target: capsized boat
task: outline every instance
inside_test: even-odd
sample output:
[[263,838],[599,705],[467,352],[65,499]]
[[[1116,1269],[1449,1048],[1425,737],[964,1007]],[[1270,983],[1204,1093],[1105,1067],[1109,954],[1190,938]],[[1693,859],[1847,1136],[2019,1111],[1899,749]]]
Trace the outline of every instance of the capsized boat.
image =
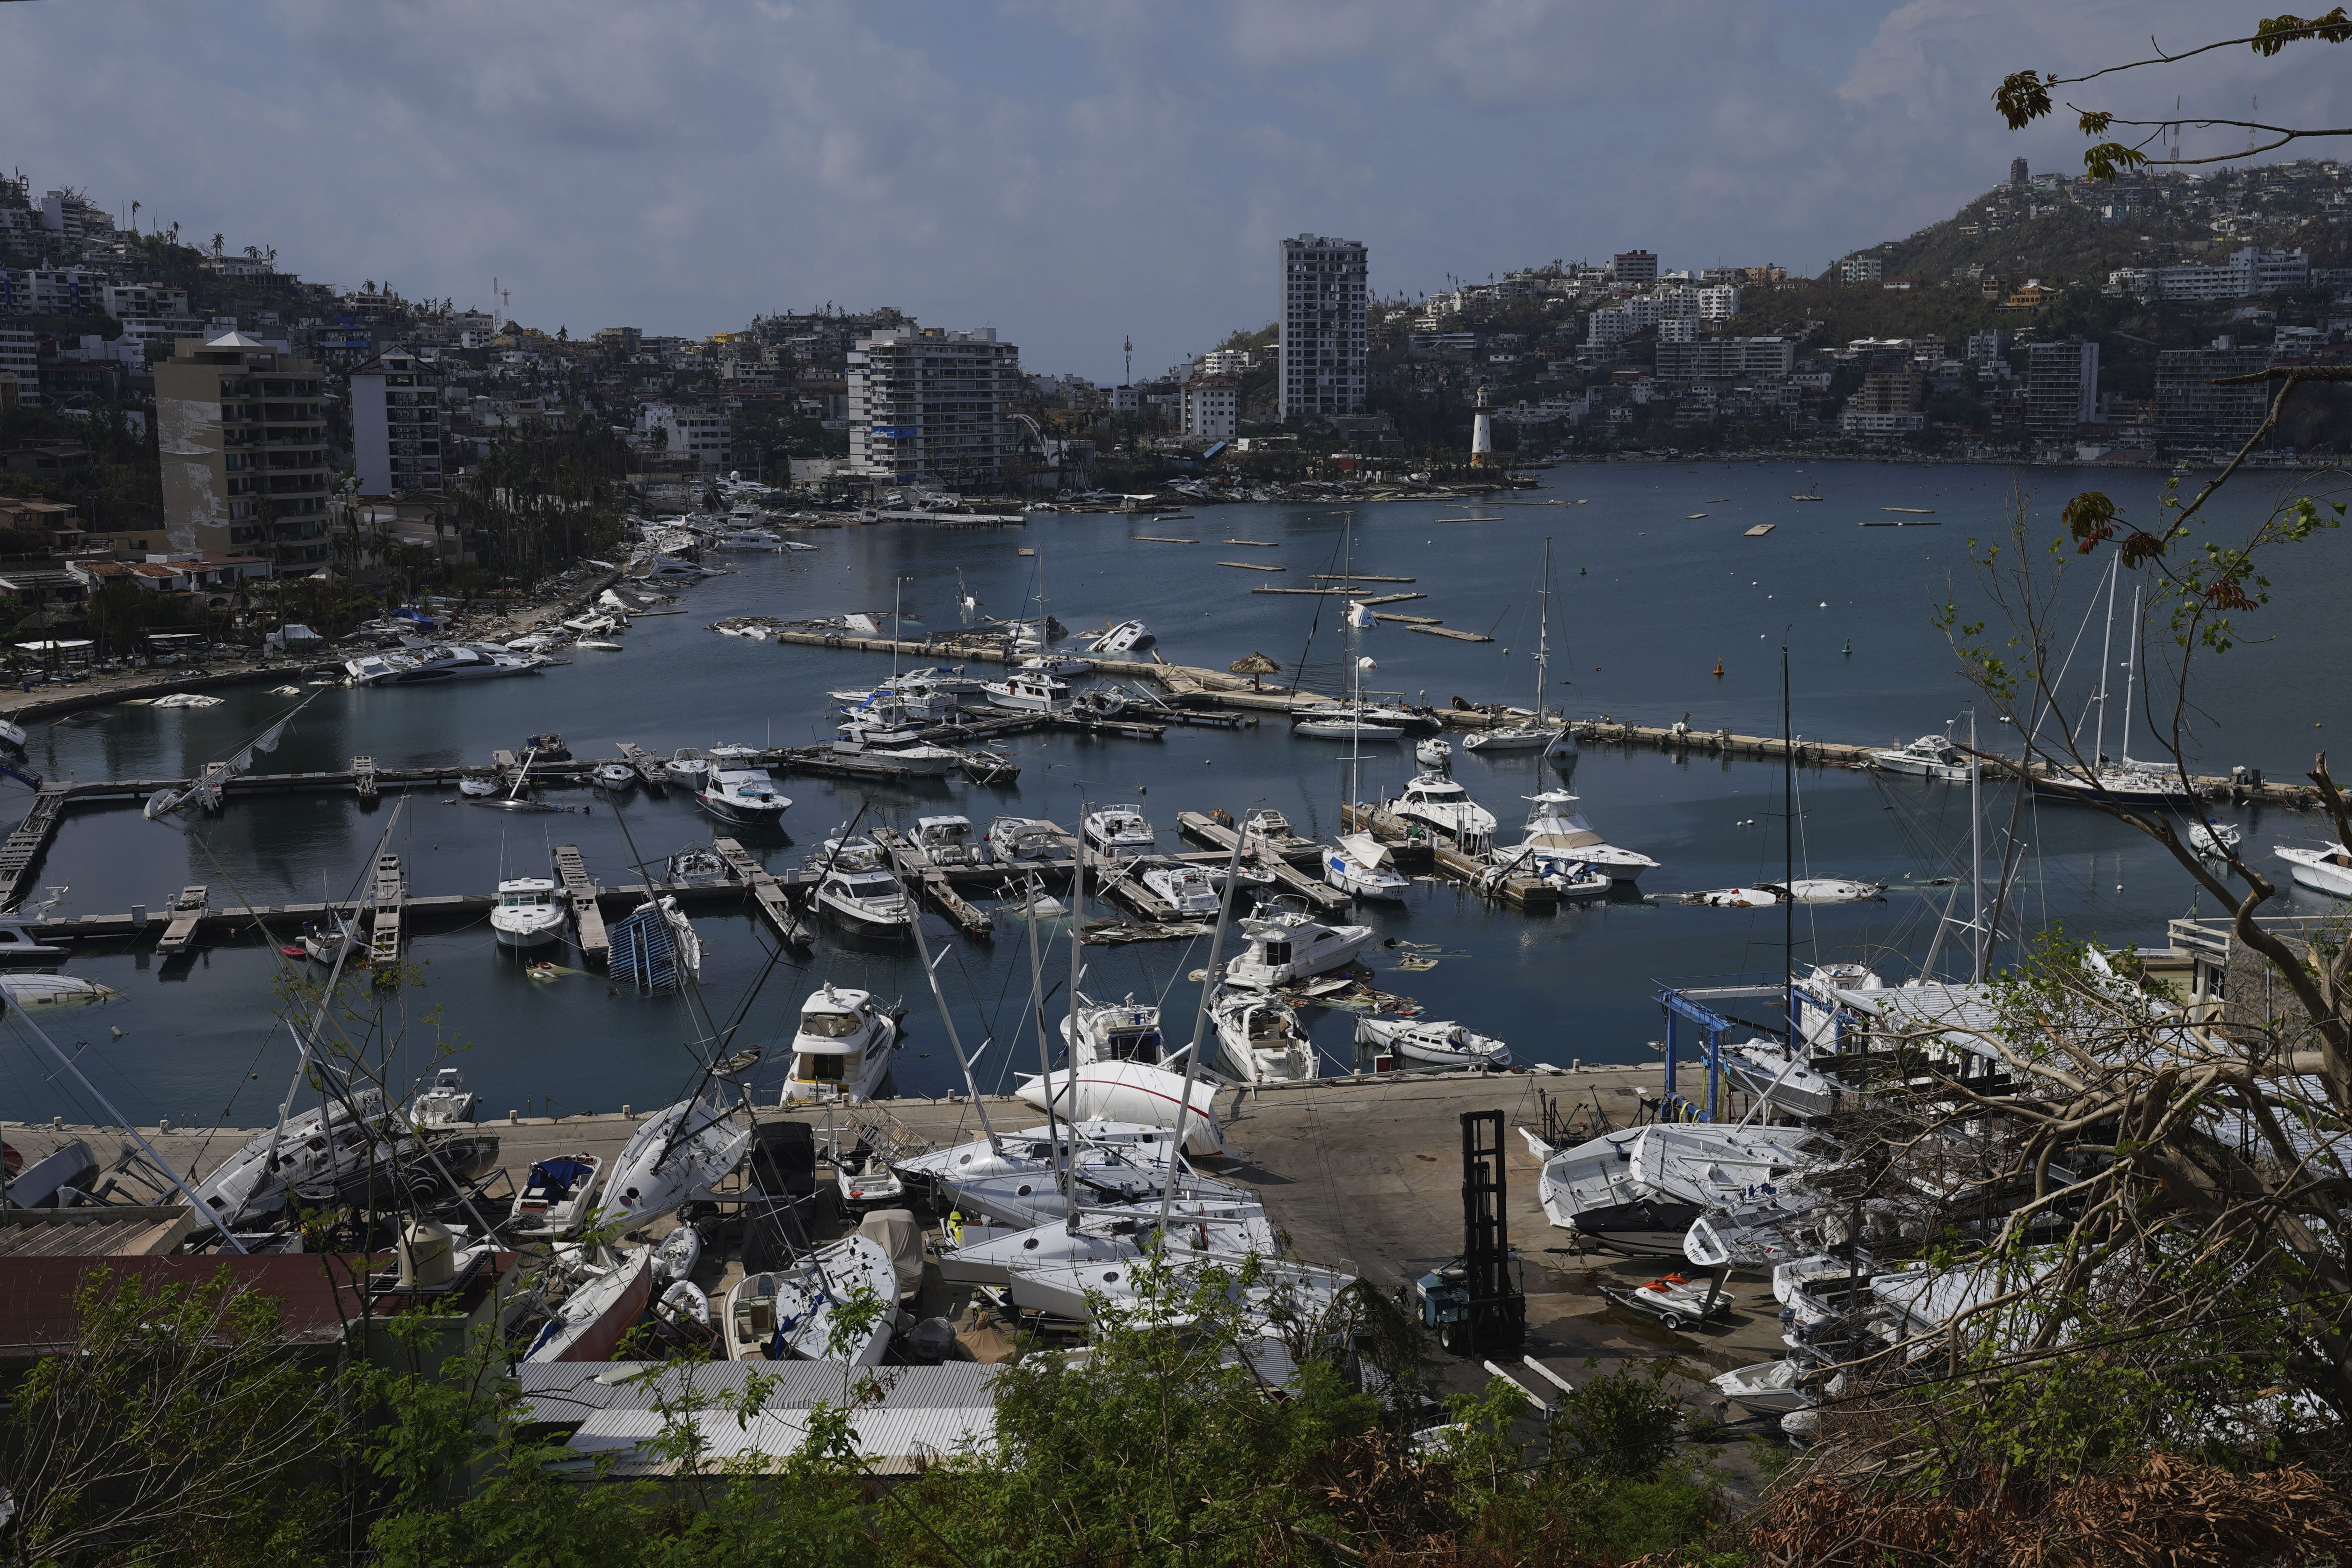
[[1000,1223],[1025,1228],[1064,1217],[1069,1208],[1062,1188],[1066,1177],[1085,1206],[1159,1201],[1166,1186],[1171,1154],[1177,1163],[1177,1194],[1205,1201],[1255,1203],[1256,1195],[1245,1187],[1198,1175],[1172,1147],[1173,1132],[1166,1126],[1094,1120],[1055,1125],[1056,1142],[1043,1125],[998,1137],[993,1146],[987,1137],[893,1161],[895,1168],[909,1184],[927,1184],[945,1192],[946,1205]]
[[198,1210],[222,1229],[231,1229],[264,1218],[282,1208],[291,1189],[336,1181],[354,1170],[389,1162],[392,1150],[380,1131],[385,1110],[379,1090],[364,1085],[330,1096],[324,1103],[257,1135],[218,1165],[194,1190]]
[[[1239,1310],[1243,1321],[1261,1331],[1312,1333],[1331,1313],[1356,1277],[1339,1270],[1265,1255],[1171,1249],[1167,1255],[1172,1277],[1161,1300],[1171,1313],[1185,1314],[1201,1289],[1221,1278],[1224,1295]],[[1089,1321],[1097,1301],[1133,1310],[1144,1283],[1133,1263],[1092,1264],[1072,1261],[1012,1264],[1008,1289],[1014,1302],[1024,1309],[1075,1321]]]
[[1358,1045],[1392,1052],[1422,1066],[1500,1070],[1508,1068],[1513,1060],[1508,1047],[1499,1039],[1475,1034],[1458,1023],[1359,1016],[1355,1026]]
[[1088,651],[1092,654],[1116,656],[1142,650],[1151,647],[1158,640],[1140,619],[1129,619],[1109,626],[1088,644]]
[[1572,1215],[1570,1229],[1597,1245],[1627,1255],[1684,1257],[1685,1238],[1691,1228],[1707,1212],[1702,1205],[1642,1196],[1618,1204],[1606,1204],[1580,1210]]
[[603,1260],[583,1266],[573,1273],[568,1291],[521,1359],[530,1363],[611,1361],[624,1336],[644,1316],[654,1284],[651,1247],[637,1247],[616,1254],[606,1253]]
[[1825,1142],[1805,1131],[1778,1127],[1727,1127],[1699,1123],[1662,1123],[1615,1131],[1558,1152],[1546,1161],[1538,1181],[1538,1197],[1551,1224],[1566,1228],[1581,1211],[1649,1196],[1721,1208],[1754,1202],[1768,1190],[1824,1157]]
[[1781,903],[1815,904],[1867,901],[1885,898],[1886,884],[1826,878],[1821,879],[1799,879],[1786,883],[1764,882],[1750,886],[1695,891],[1678,895],[1683,903],[1707,907],[1746,909],[1769,908]]
[[1189,1103],[1192,1110],[1185,1121],[1185,1153],[1195,1156],[1223,1155],[1226,1151],[1213,1101],[1223,1081],[1210,1076],[1198,1076],[1187,1098],[1181,1071],[1133,1060],[1108,1059],[1046,1074],[1025,1076],[1015,1092],[1027,1104],[1076,1121],[1105,1119],[1174,1129],[1180,1109]]
[[1841,1087],[1814,1068],[1801,1050],[1793,1062],[1781,1042],[1759,1039],[1725,1047],[1720,1056],[1724,1070],[1745,1093],[1768,1101],[1786,1114],[1805,1118],[1826,1117],[1833,1112]]
[[1317,1055],[1293,1007],[1269,992],[1236,988],[1222,992],[1211,1005],[1212,1022],[1222,1049],[1221,1059],[1236,1079],[1250,1083],[1309,1081],[1320,1077]]
[[1360,925],[1327,926],[1308,912],[1303,901],[1286,896],[1261,905],[1261,911],[1241,921],[1247,945],[1224,966],[1223,979],[1227,985],[1269,989],[1334,970],[1352,961],[1375,934],[1371,927]]
[[519,675],[534,672],[545,662],[541,656],[490,645],[434,645],[418,647],[383,650],[346,660],[343,668],[352,683],[362,687],[418,685]]
[[1412,880],[1391,867],[1388,849],[1366,832],[1340,834],[1335,844],[1321,852],[1325,879],[1329,885],[1355,898],[1387,901],[1402,901],[1412,887]]
[[[785,1268],[748,1276],[728,1293],[722,1319],[729,1359],[745,1361],[835,1361],[854,1367],[877,1364],[887,1349],[898,1289],[896,1270],[888,1252],[870,1237],[854,1234],[818,1248]],[[840,1310],[860,1301],[881,1304],[859,1328]]]
[[83,977],[37,973],[18,974],[0,974],[0,994],[12,1005],[28,1010],[52,1008],[103,1002],[121,994],[114,989]]

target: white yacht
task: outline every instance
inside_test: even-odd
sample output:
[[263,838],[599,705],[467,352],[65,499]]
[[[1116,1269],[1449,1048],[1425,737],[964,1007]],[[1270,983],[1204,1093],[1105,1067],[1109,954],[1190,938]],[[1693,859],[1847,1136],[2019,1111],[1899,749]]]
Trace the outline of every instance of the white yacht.
[[1492,848],[1496,820],[1493,814],[1474,801],[1463,785],[1439,771],[1417,773],[1396,798],[1385,803],[1385,810],[1407,821],[1417,823],[1445,837],[1465,855],[1481,855]]
[[1356,1043],[1396,1054],[1419,1066],[1444,1068],[1473,1068],[1498,1070],[1511,1066],[1511,1052],[1502,1040],[1475,1034],[1458,1023],[1406,1018],[1379,1018],[1360,1015],[1356,1026]]
[[998,816],[992,820],[986,834],[989,845],[1000,861],[1059,863],[1073,860],[1076,855],[1069,838],[1045,820],[1013,816]]
[[1156,643],[1156,637],[1139,619],[1129,619],[1109,626],[1088,644],[1088,651],[1096,655],[1116,656],[1147,649]]
[[997,1223],[1030,1227],[1062,1218],[1069,1212],[1059,1173],[1068,1169],[1081,1188],[1086,1206],[1159,1201],[1167,1182],[1172,1155],[1178,1171],[1177,1198],[1254,1204],[1256,1195],[1247,1188],[1192,1174],[1173,1144],[1172,1130],[1165,1125],[1090,1120],[1057,1123],[1058,1143],[1051,1142],[1044,1126],[987,1139],[983,1137],[898,1161],[894,1167],[903,1178],[942,1188],[956,1208]]
[[920,728],[892,722],[892,716],[872,720],[845,717],[831,748],[835,754],[898,768],[912,777],[943,777],[956,768],[961,759],[955,750],[925,742]]
[[1339,704],[1304,711],[1295,717],[1292,734],[1307,738],[1382,741],[1399,739],[1404,732],[1403,725],[1385,721],[1362,710]]
[[870,1097],[887,1076],[899,1039],[899,1026],[889,1012],[877,1005],[869,992],[827,983],[804,999],[788,1051],[769,1050],[757,1064],[731,1074],[756,1102],[787,1103],[835,1100],[859,1101]]
[[461,1070],[446,1067],[437,1069],[432,1083],[411,1099],[407,1117],[412,1127],[422,1130],[453,1127],[473,1121],[479,1104],[479,1095],[465,1087]]
[[1273,988],[1331,971],[1349,963],[1375,934],[1371,927],[1360,925],[1327,926],[1313,917],[1299,900],[1283,897],[1241,922],[1247,946],[1226,963],[1223,977],[1226,984],[1249,988]]
[[2085,771],[2077,770],[2035,774],[2032,784],[2036,794],[2051,798],[2137,805],[2172,805],[2185,808],[2193,803],[2193,797],[2176,769],[2126,759]]
[[881,689],[903,693],[979,694],[984,690],[986,683],[980,678],[968,674],[965,666],[927,667],[892,677]]
[[1059,677],[1090,674],[1094,667],[1087,660],[1078,657],[1050,652],[1039,652],[1024,657],[1018,667],[1019,670],[1034,675]]
[[502,880],[498,887],[499,903],[490,912],[489,920],[498,945],[516,949],[533,949],[561,939],[570,917],[568,904],[559,896],[555,881],[543,878],[523,878]]
[[1170,1054],[1181,1058],[1181,1049],[1171,1054],[1165,1050],[1160,1029],[1160,1009],[1155,1005],[1138,1003],[1131,994],[1119,1003],[1096,1003],[1081,993],[1076,994],[1075,1011],[1058,1026],[1071,1062],[1081,1068],[1106,1061],[1131,1061],[1149,1066],[1162,1066]]
[[1185,1119],[1184,1152],[1197,1157],[1226,1153],[1214,1101],[1224,1082],[1213,1074],[1197,1074],[1187,1097],[1181,1070],[1129,1060],[1108,1060],[1024,1078],[1015,1093],[1025,1103],[1071,1121],[1115,1119],[1173,1129],[1179,1106],[1189,1104],[1192,1111]]
[[382,650],[345,661],[344,669],[354,686],[419,684],[525,674],[537,670],[544,661],[538,656],[493,646],[433,644],[418,647]]
[[1171,905],[1181,916],[1214,917],[1223,904],[1218,891],[1201,869],[1188,864],[1151,868],[1141,872],[1140,879],[1150,891]]
[[1883,771],[1961,783],[1969,777],[1968,761],[1945,734],[1924,735],[1899,748],[1870,751],[1867,758],[1873,766]]
[[1065,682],[1045,672],[1019,669],[1012,671],[1005,681],[987,683],[982,687],[991,705],[1006,709],[1058,715],[1067,713],[1072,708],[1070,687]]
[[812,900],[817,911],[858,934],[890,940],[910,941],[916,911],[911,900],[894,873],[878,865],[857,867],[838,863],[820,880]]
[[1412,880],[1392,868],[1387,848],[1366,832],[1339,835],[1335,845],[1322,852],[1325,879],[1329,885],[1357,898],[1401,902],[1412,888]]
[[1416,741],[1413,750],[1415,759],[1423,767],[1442,773],[1449,767],[1454,752],[1452,745],[1440,736],[1428,736]]
[[750,1116],[738,1105],[724,1105],[698,1097],[671,1105],[643,1121],[617,1158],[605,1183],[604,1209],[626,1229],[636,1228],[730,1175],[746,1158],[753,1137]]
[[2275,846],[2273,853],[2290,863],[2292,879],[2295,884],[2338,898],[2352,898],[2352,854],[2340,843],[2314,847]]
[[1101,855],[1124,857],[1149,854],[1156,847],[1156,831],[1137,805],[1107,805],[1084,816],[1082,828],[1087,844]]
[[709,760],[698,749],[688,747],[677,749],[661,766],[668,783],[699,790],[708,778],[711,765]]
[[1221,1058],[1236,1079],[1251,1083],[1307,1081],[1319,1077],[1315,1051],[1294,1009],[1275,995],[1255,990],[1224,990],[1212,1004],[1212,1019],[1221,1048]]
[[877,1364],[887,1350],[895,1314],[887,1310],[874,1315],[868,1325],[853,1332],[835,1321],[836,1311],[866,1297],[887,1305],[898,1300],[898,1276],[888,1251],[870,1237],[855,1233],[818,1248],[782,1269],[748,1275],[729,1292],[721,1318],[728,1358],[739,1361],[835,1361],[853,1367]]
[[760,768],[718,766],[711,771],[704,787],[697,794],[699,804],[709,816],[723,823],[736,826],[773,827],[781,825],[784,813],[793,802],[778,790],[769,772]]
[[996,858],[989,843],[978,834],[970,818],[960,814],[919,817],[915,832],[908,838],[908,848],[922,864],[944,868],[972,868],[991,865]]
[[1573,807],[1579,797],[1562,789],[1525,797],[1534,805],[1524,829],[1520,858],[1531,862],[1538,875],[1564,872],[1580,865],[1606,874],[1615,882],[1635,882],[1643,870],[1655,868],[1659,862],[1637,853],[1610,846]]

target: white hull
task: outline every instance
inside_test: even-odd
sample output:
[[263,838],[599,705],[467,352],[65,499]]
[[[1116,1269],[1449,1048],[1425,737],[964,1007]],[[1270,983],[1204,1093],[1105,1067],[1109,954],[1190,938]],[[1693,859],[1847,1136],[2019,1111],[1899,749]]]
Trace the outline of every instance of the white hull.
[[1225,1153],[1224,1139],[1213,1107],[1218,1082],[1197,1078],[1188,1101],[1184,1095],[1182,1072],[1132,1061],[1110,1060],[1025,1079],[1017,1091],[1020,1100],[1040,1110],[1049,1109],[1059,1117],[1080,1121],[1098,1118],[1174,1129],[1181,1108],[1188,1103],[1192,1108],[1186,1123],[1185,1152],[1197,1157]]
[[533,950],[560,942],[563,933],[563,923],[561,919],[534,921],[529,923],[503,922],[495,912],[490,920],[498,946],[519,951]]
[[625,1335],[640,1319],[651,1296],[653,1279],[651,1248],[638,1248],[580,1279],[523,1360],[533,1363],[609,1361]]
[[2292,879],[2299,886],[2337,898],[2352,898],[2352,864],[2342,847],[2335,846],[2322,850],[2276,846],[2274,853],[2290,863]]

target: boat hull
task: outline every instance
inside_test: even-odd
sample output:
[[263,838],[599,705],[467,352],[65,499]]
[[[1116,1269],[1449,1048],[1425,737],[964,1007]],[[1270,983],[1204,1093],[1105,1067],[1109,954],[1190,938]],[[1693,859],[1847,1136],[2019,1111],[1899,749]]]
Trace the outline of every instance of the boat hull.
[[1580,1237],[1611,1250],[1633,1256],[1684,1257],[1686,1233],[1706,1213],[1700,1205],[1648,1199],[1637,1199],[1583,1210],[1572,1215],[1568,1227]]
[[494,917],[491,923],[498,946],[519,951],[535,950],[559,942],[563,934],[561,921],[520,926],[500,924]]

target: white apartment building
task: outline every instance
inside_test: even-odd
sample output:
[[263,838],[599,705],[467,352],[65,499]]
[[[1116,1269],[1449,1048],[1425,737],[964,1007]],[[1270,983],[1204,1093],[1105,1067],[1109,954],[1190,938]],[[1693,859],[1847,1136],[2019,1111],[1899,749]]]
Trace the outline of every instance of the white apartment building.
[[985,490],[1000,487],[1003,462],[1012,450],[1007,408],[1023,384],[1016,345],[998,342],[992,328],[959,331],[910,326],[884,329],[856,340],[847,359],[850,473],[877,480],[961,486]]
[[107,285],[100,291],[105,314],[119,319],[163,315],[184,316],[189,313],[189,301],[185,289],[152,284]]
[[1236,379],[1225,376],[1202,376],[1184,383],[1181,393],[1181,432],[1186,437],[1225,440],[1235,435],[1238,412],[1239,386]]
[[1657,342],[1662,344],[1683,344],[1697,342],[1700,336],[1700,321],[1696,316],[1669,317],[1659,323]]
[[1594,310],[1587,317],[1587,340],[1595,346],[1608,346],[1629,340],[1638,332],[1632,312],[1622,308],[1612,307]]
[[2301,290],[2312,286],[2313,278],[2307,253],[2303,250],[2265,250],[2249,246],[2233,252],[2226,262],[2219,265],[2196,264],[2147,268],[2121,268],[2109,272],[2106,292],[2150,300],[2218,300]]
[[1219,349],[1202,355],[1196,362],[1197,374],[1205,376],[1240,376],[1252,367],[1252,357],[1246,350]]
[[442,492],[444,486],[443,424],[437,368],[396,344],[353,370],[349,382],[359,493],[370,496]]
[[650,403],[645,408],[637,423],[640,430],[649,436],[657,431],[663,432],[663,450],[669,456],[691,456],[704,472],[724,471],[730,467],[730,431],[726,413],[697,405]]
[[1360,414],[1366,390],[1368,252],[1363,243],[1304,234],[1281,240],[1281,291],[1279,302],[1278,417]]
[[1881,281],[1883,278],[1883,262],[1879,258],[1854,256],[1843,258],[1837,263],[1837,269],[1840,282],[1849,284]]
[[1727,320],[1737,315],[1740,308],[1740,289],[1734,285],[1717,285],[1700,288],[1696,292],[1697,312],[1700,319],[1709,321]]

